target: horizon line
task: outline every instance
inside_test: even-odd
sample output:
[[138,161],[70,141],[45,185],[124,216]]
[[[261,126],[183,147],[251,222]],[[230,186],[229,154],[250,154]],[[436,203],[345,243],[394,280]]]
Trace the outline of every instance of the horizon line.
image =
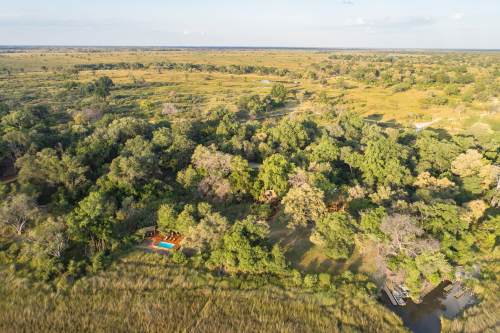
[[401,47],[389,47],[385,48],[365,47],[307,47],[279,46],[179,46],[145,45],[141,46],[135,45],[41,45],[43,44],[37,45],[30,44],[22,45],[7,45],[0,45],[0,49],[21,48],[33,48],[52,47],[69,48],[82,47],[105,48],[167,48],[174,49],[172,48],[193,49],[273,49],[320,50],[376,50],[380,51],[385,50],[403,50],[419,51],[417,50],[426,51],[483,51],[498,52],[500,49],[490,48],[492,49],[484,48],[423,48]]

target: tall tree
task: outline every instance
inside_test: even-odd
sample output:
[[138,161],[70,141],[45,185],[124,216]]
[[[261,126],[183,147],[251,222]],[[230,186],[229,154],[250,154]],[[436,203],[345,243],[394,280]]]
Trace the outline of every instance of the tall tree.
[[283,197],[286,193],[288,188],[288,174],[293,170],[293,164],[290,164],[283,155],[275,154],[265,160],[259,170],[258,180],[260,181],[256,195],[258,197],[262,195],[265,190],[272,190],[276,192],[279,197]]
[[326,211],[326,206],[324,202],[324,193],[319,189],[312,187],[308,184],[304,184],[303,186],[291,188],[281,202],[285,206],[284,211],[290,220],[288,224],[288,228],[295,228],[300,226],[305,227],[311,222],[315,223],[323,216]]
[[335,212],[328,214],[319,220],[310,238],[313,243],[321,247],[323,252],[327,257],[341,261],[346,260],[350,255],[354,247],[354,231],[350,225],[349,216],[344,213]]
[[115,206],[102,194],[98,192],[91,192],[88,196],[78,203],[78,207],[67,217],[67,222],[68,230],[75,239],[89,246],[91,250],[97,252],[105,250],[111,238],[114,221]]
[[48,254],[58,258],[62,257],[63,252],[67,249],[69,237],[66,231],[66,227],[63,219],[60,217],[53,218],[52,216],[47,219],[47,221],[29,232],[28,241],[34,245],[30,247],[30,251],[37,256],[41,256]]
[[0,206],[0,229],[9,226],[13,227],[20,236],[27,222],[35,219],[39,212],[35,199],[24,194],[17,194],[6,199]]
[[385,138],[375,141],[369,141],[360,168],[363,173],[363,177],[368,184],[391,185],[401,186],[410,184],[412,177],[409,169],[405,167],[408,156],[407,150],[400,144],[389,138]]
[[270,93],[271,97],[279,99],[280,101],[284,101],[286,98],[289,92],[282,83],[274,83],[272,86],[271,91]]
[[427,253],[436,251],[440,249],[440,245],[438,241],[431,237],[423,238],[424,230],[418,224],[418,219],[410,215],[394,214],[383,217],[380,230],[389,236],[391,240],[391,253],[397,255],[401,252],[405,253],[406,256],[414,258],[423,253]]

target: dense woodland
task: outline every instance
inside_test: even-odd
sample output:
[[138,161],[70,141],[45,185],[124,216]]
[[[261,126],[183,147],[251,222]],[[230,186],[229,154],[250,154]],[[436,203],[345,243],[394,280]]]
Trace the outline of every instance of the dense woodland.
[[[395,330],[403,330],[401,320],[375,301],[380,281],[374,276],[346,270],[341,274],[311,273],[293,266],[279,242],[270,242],[268,225],[283,225],[309,237],[310,242],[332,261],[341,264],[351,257],[356,248],[369,248],[376,252],[376,274],[403,273],[413,298],[417,299],[425,282],[437,286],[443,277],[454,277],[457,265],[469,270],[474,278],[465,282],[478,294],[479,304],[465,312],[469,315],[445,323],[443,327],[452,332],[498,330],[500,317],[492,304],[499,298],[498,267],[500,232],[500,121],[495,119],[500,88],[500,57],[496,53],[424,52],[411,53],[310,51],[322,61],[284,64],[246,65],[218,61],[197,63],[162,60],[141,62],[140,52],[159,54],[164,50],[76,49],[62,50],[61,57],[76,58],[74,64],[37,65],[37,61],[57,50],[10,49],[0,55],[0,155],[2,159],[0,264],[1,296],[13,293],[1,306],[6,315],[0,321],[0,327],[36,328],[19,317],[18,311],[40,309],[42,302],[19,300],[36,289],[38,301],[49,303],[53,313],[64,310],[52,294],[66,295],[69,316],[77,316],[78,301],[97,308],[89,290],[97,290],[110,298],[101,306],[108,311],[133,312],[133,318],[142,318],[144,309],[132,309],[138,293],[159,289],[163,300],[183,299],[197,305],[224,299],[227,304],[210,309],[219,316],[226,307],[260,308],[263,318],[292,310],[302,314],[303,320],[278,329],[265,319],[249,331]],[[359,85],[384,89],[395,95],[406,91],[425,92],[416,102],[423,113],[409,113],[393,124],[367,122],[358,110],[359,104],[344,93]],[[181,250],[168,255],[151,254],[137,247],[145,238],[141,228],[157,224],[163,235],[175,230],[184,236]],[[430,127],[418,132],[407,121],[428,120],[424,114],[429,107],[448,108],[463,118],[461,131]],[[234,79],[251,74],[272,80],[268,93],[232,90],[210,75],[218,74]],[[137,61],[99,62],[96,55],[134,51]],[[43,329],[67,330],[69,324],[50,316]],[[293,102],[301,112],[281,116],[265,117]],[[112,311],[112,303],[120,298],[113,289],[127,290],[129,301]],[[187,87],[213,85],[214,94],[188,93]],[[276,213],[265,191],[272,189],[279,212],[270,222],[259,221]],[[180,71],[180,81],[154,80],[155,76]],[[218,331],[211,323],[199,324],[200,314],[185,326],[200,324],[200,330]],[[234,313],[236,325],[248,325],[248,319]],[[32,67],[17,64],[10,55],[17,54]],[[114,78],[110,71],[123,71],[126,81]],[[141,330],[127,320],[120,329]],[[180,309],[171,320],[191,316]],[[141,72],[152,73],[149,80],[136,76]],[[306,90],[292,80],[309,82]],[[103,317],[99,329],[106,330],[107,321]],[[225,275],[218,274],[221,267],[228,268]]]

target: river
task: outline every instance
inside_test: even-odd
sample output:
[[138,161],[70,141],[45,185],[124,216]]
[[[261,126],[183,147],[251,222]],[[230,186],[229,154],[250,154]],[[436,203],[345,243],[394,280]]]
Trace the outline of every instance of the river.
[[405,326],[415,333],[441,333],[441,323],[440,316],[442,315],[450,319],[457,315],[461,309],[469,302],[471,293],[468,291],[458,299],[453,296],[459,291],[459,286],[455,285],[451,291],[447,292],[443,289],[452,282],[444,281],[423,298],[423,302],[419,304],[414,303],[411,299],[407,299],[408,303],[404,306],[393,306],[384,291],[382,291],[384,302],[388,308],[402,318]]

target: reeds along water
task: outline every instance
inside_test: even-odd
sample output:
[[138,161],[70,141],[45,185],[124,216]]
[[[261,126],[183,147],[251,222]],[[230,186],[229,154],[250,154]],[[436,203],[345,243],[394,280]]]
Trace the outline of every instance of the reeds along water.
[[110,269],[93,276],[87,276],[59,290],[57,286],[44,283],[29,283],[26,278],[18,277],[11,270],[0,266],[0,312],[0,331],[77,332],[87,331],[98,332],[161,332],[168,331],[205,332],[348,332],[352,331],[375,332],[405,332],[400,319],[368,296],[358,293],[348,285],[340,288],[334,293],[307,289],[285,288],[237,277],[218,277],[203,269],[171,265],[166,258],[158,255],[135,252],[123,258]]

